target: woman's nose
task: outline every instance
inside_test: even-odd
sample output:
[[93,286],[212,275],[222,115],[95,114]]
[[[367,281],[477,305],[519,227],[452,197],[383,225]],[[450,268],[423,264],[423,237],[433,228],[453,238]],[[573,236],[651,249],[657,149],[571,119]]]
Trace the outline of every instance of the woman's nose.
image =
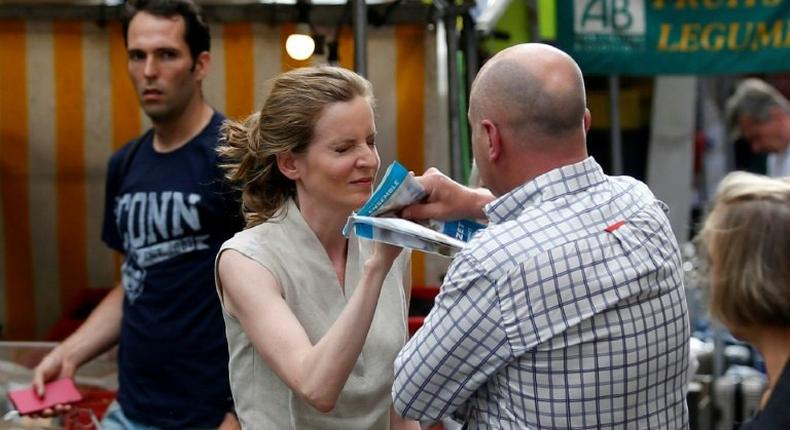
[[368,148],[367,156],[365,157],[368,164],[377,168],[380,162],[379,155],[376,146],[367,146]]

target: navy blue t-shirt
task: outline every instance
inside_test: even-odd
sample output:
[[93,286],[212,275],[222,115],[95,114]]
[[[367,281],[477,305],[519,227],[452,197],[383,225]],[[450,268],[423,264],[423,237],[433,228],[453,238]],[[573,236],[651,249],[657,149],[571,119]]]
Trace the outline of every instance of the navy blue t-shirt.
[[238,196],[224,186],[215,150],[223,117],[216,112],[206,128],[190,142],[170,153],[156,153],[153,147],[153,131],[144,134],[122,177],[119,171],[132,144],[127,144],[112,156],[109,162],[102,240],[109,246],[125,254],[122,270],[122,282],[125,292],[118,358],[119,383],[118,400],[125,414],[132,420],[162,428],[209,427],[218,425],[232,405],[228,379],[228,353],[220,304],[214,287],[213,264],[220,245],[243,227]]

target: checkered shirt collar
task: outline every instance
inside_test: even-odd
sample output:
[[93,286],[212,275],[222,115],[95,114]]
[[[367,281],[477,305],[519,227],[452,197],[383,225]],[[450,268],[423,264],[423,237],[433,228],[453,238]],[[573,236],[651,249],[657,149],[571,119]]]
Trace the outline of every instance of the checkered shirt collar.
[[490,223],[500,223],[516,217],[528,206],[544,201],[551,200],[564,195],[572,194],[604,182],[606,178],[602,168],[591,156],[584,160],[573,164],[554,169],[541,175],[505,194],[485,206],[484,210]]

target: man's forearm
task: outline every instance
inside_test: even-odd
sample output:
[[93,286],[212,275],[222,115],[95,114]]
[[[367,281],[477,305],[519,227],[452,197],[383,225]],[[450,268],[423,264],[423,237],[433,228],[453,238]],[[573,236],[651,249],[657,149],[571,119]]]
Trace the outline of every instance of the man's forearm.
[[120,334],[121,321],[123,312],[123,302],[124,292],[122,287],[116,285],[91,313],[84,323],[58,347],[63,354],[64,358],[78,367],[89,361],[117,344]]

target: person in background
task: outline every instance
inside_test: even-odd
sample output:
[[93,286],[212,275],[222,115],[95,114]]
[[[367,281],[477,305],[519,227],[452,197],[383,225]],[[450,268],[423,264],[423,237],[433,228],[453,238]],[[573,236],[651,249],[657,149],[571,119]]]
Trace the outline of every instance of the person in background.
[[768,377],[768,388],[763,396],[758,414],[742,425],[740,429],[790,429],[790,413],[787,408],[790,403],[790,263],[790,177],[774,178],[742,172],[734,172],[727,175],[720,184],[711,209],[697,238],[709,274],[711,314],[725,324],[732,334],[756,347],[764,359]]
[[371,84],[356,73],[335,66],[295,69],[273,79],[271,92],[261,110],[242,123],[227,123],[224,144],[219,149],[229,181],[240,184],[247,227],[223,245],[216,263],[216,287],[223,306],[230,357],[230,380],[238,417],[244,429],[419,429],[417,422],[403,420],[392,412],[390,394],[393,377],[393,360],[407,338],[407,307],[410,290],[409,254],[394,246],[343,237],[342,231],[348,216],[371,196],[380,161],[377,150]]
[[200,87],[210,67],[210,32],[196,5],[188,0],[144,0],[126,3],[122,26],[128,55],[128,72],[142,108],[154,126],[143,135],[122,147],[109,161],[102,240],[111,248],[123,253],[122,286],[114,287],[75,333],[55,348],[34,370],[33,383],[40,394],[46,381],[71,376],[83,364],[117,344],[119,388],[116,401],[107,410],[101,429],[237,429],[227,374],[228,356],[220,305],[213,287],[213,260],[221,244],[244,226],[235,194],[224,186],[215,151],[223,116],[206,104]]
[[528,428],[628,428],[675,429],[689,426],[685,396],[690,336],[678,246],[666,215],[667,209],[645,185],[631,178],[606,176],[597,162],[586,154],[586,133],[591,125],[581,70],[567,54],[546,44],[519,44],[499,52],[481,68],[471,88],[469,111],[473,154],[486,190],[466,188],[433,169],[418,179],[429,193],[426,201],[403,210],[406,218],[487,218],[489,222],[455,257],[425,323],[397,356],[392,394],[397,412],[407,418],[436,420],[454,414],[469,428],[523,429]]
[[726,116],[731,129],[736,130],[749,144],[753,152],[761,154],[768,154],[767,161],[767,175],[775,177],[786,176],[790,175],[790,102],[775,88],[758,78],[748,78],[738,84],[734,93],[726,102]]

